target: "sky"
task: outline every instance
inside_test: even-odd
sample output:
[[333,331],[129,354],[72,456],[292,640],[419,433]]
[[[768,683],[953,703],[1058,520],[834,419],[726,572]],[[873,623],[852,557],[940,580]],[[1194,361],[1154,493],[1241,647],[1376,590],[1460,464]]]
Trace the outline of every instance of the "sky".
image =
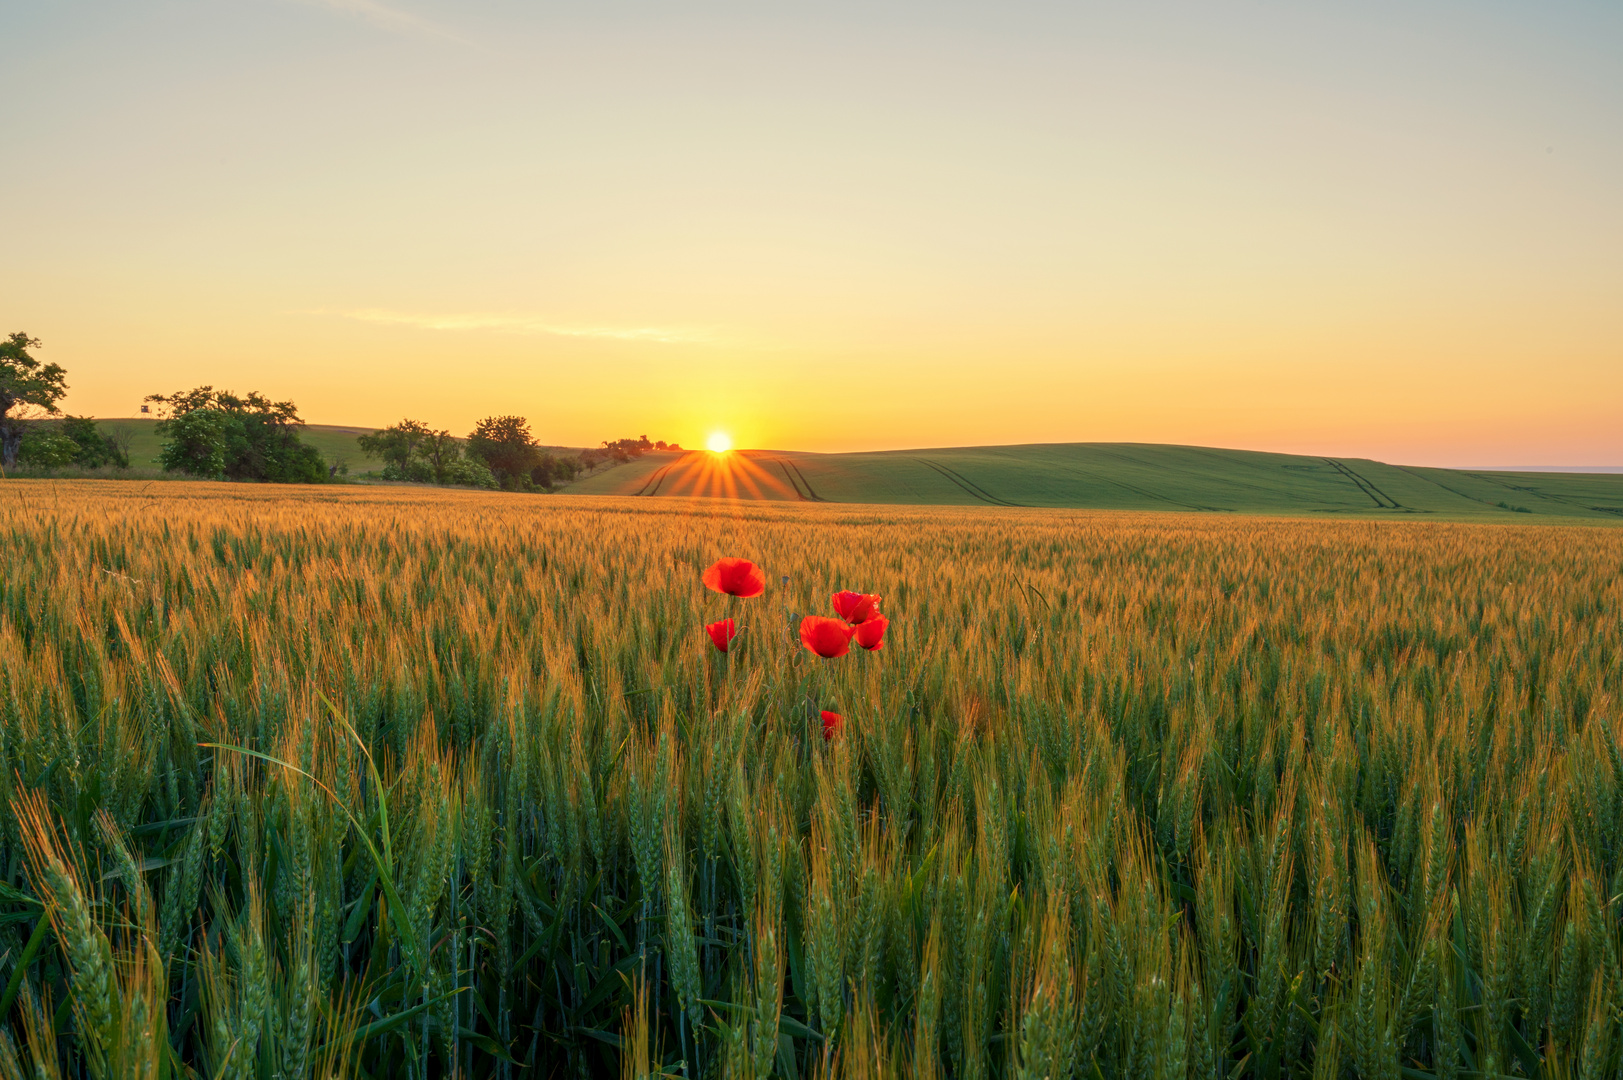
[[482,415],[520,413],[543,442],[574,446],[641,434],[697,446],[719,429],[741,446],[827,451],[1028,442],[1161,442],[1368,457],[1413,464],[1623,464],[1623,9],[1615,0],[1277,2],[702,2],[479,0],[64,0],[1,4],[0,333],[27,331],[68,371],[70,412],[133,416],[144,395],[207,384],[294,400],[308,422],[380,426],[409,416],[464,434]]

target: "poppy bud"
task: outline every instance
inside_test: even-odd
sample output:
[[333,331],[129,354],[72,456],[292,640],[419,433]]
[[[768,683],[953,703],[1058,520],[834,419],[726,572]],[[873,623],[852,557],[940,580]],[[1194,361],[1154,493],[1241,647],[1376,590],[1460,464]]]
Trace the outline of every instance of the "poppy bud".
[[723,558],[707,569],[702,576],[703,584],[714,591],[743,598],[756,597],[765,591],[765,576],[763,571],[750,561],[739,558]]
[[853,628],[839,620],[820,616],[807,616],[800,621],[800,637],[803,644],[811,651],[824,658],[835,658],[845,655],[849,648]]
[[843,727],[844,719],[842,715],[831,711],[823,710],[821,714],[823,733],[823,737],[828,741],[839,735]]
[[884,616],[876,615],[855,627],[853,639],[858,646],[869,651],[877,651],[883,648],[885,631],[888,625],[888,620]]
[[730,642],[738,635],[733,618],[729,618],[718,622],[706,625],[705,629],[716,648],[723,653],[728,653]]

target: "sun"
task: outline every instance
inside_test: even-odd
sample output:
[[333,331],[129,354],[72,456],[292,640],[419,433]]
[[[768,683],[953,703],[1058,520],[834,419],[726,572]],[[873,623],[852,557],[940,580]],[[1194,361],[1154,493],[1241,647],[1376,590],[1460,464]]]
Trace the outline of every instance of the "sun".
[[723,432],[714,432],[708,437],[707,446],[710,451],[717,454],[724,454],[732,448],[730,436]]

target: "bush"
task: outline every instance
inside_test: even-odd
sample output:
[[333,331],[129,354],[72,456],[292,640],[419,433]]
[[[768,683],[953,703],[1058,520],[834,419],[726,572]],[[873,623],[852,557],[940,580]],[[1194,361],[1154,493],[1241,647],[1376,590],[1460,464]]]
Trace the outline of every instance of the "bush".
[[423,483],[432,483],[435,479],[432,470],[425,462],[413,460],[402,461],[392,460],[386,463],[381,474],[383,480]]
[[79,443],[55,431],[37,430],[26,433],[21,440],[17,458],[19,464],[45,468],[54,468],[74,463],[80,450]]
[[113,437],[100,431],[95,420],[91,417],[70,415],[63,418],[60,427],[60,434],[76,444],[77,450],[73,463],[88,468],[98,468],[110,465],[120,469],[127,469],[130,463],[128,456]]
[[118,446],[114,439],[99,432],[96,421],[89,417],[66,416],[59,422],[33,420],[26,424],[18,446],[17,463],[35,468],[52,469],[71,465],[94,470],[109,465],[122,469],[129,466],[128,454]]
[[481,460],[470,458],[459,458],[446,465],[441,483],[495,490],[499,486],[495,476]]

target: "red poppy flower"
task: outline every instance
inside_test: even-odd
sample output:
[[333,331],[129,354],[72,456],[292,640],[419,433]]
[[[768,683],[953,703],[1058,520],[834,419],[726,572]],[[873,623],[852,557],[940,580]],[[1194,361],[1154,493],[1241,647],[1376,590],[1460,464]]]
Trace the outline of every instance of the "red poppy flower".
[[854,630],[853,639],[858,646],[869,651],[877,651],[883,648],[885,631],[888,625],[888,619],[881,615],[874,615],[873,617],[857,625]]
[[705,629],[716,648],[723,653],[729,652],[729,643],[738,635],[733,619],[729,618],[718,622],[706,625]]
[[821,715],[824,740],[831,740],[841,732],[844,721],[843,715],[830,711],[823,710]]
[[845,655],[848,651],[853,628],[840,620],[818,616],[807,616],[800,621],[800,637],[804,645],[819,656],[826,658],[835,658]]
[[843,591],[833,594],[832,601],[834,609],[840,618],[852,624],[860,624],[879,615],[878,605],[881,599],[879,595],[867,594],[850,591]]
[[763,571],[750,561],[739,558],[723,558],[707,569],[702,576],[703,584],[714,591],[743,598],[756,597],[765,591],[765,576]]

